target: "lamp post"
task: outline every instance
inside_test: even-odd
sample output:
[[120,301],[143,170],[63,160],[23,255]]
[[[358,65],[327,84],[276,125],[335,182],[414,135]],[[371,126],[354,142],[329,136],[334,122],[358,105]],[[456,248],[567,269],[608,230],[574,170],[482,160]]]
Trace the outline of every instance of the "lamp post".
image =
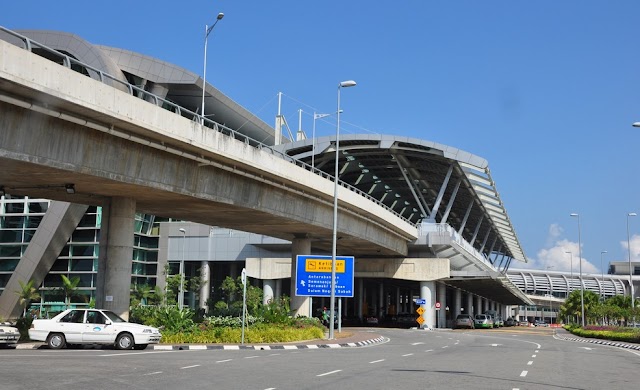
[[331,279],[330,304],[329,333],[329,339],[334,339],[334,326],[333,328],[335,313],[335,288],[336,266],[337,240],[337,220],[338,198],[339,152],[340,117],[340,92],[342,88],[352,87],[356,85],[356,82],[352,80],[348,80],[339,83],[337,90],[337,112],[335,151],[335,163],[334,186],[333,222],[332,241]]
[[605,293],[604,292],[604,273],[603,258],[603,254],[609,253],[605,250],[603,250],[600,252],[601,258],[601,268],[602,286],[602,298],[604,302]]
[[178,305],[179,309],[182,309],[184,304],[184,277],[185,279],[184,273],[185,247],[186,231],[183,227],[178,230],[183,234],[182,241],[182,255],[180,263],[179,271],[180,277],[180,284],[179,288]]
[[[633,273],[631,258],[630,236],[629,229],[629,217],[634,217],[638,214],[634,212],[627,213],[627,233],[628,249],[629,277],[630,287],[631,307],[633,313],[634,307],[634,289],[632,277]],[[635,322],[635,316],[634,318],[634,324]]]
[[580,218],[579,214],[575,213],[571,213],[570,216],[572,217],[576,217],[578,220],[579,250],[579,275],[581,295],[581,324],[584,329],[585,323],[584,299],[584,287],[582,277],[582,267],[581,244],[581,235]]
[[206,87],[207,51],[208,36],[219,21],[224,17],[224,13],[219,13],[215,21],[212,26],[205,25],[204,50],[204,54],[203,79],[201,113],[202,113],[203,123],[204,125],[205,111],[205,93]]

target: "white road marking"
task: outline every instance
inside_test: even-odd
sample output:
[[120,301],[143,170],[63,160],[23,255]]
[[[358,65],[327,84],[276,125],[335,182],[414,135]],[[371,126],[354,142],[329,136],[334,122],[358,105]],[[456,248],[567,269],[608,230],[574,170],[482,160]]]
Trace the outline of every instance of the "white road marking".
[[371,364],[382,362],[386,359],[379,359],[381,360],[377,360],[369,362]]
[[154,375],[161,374],[162,372],[163,371],[159,371],[155,372],[144,374],[145,376]]
[[414,354],[412,353],[408,353],[410,354],[405,354],[401,356],[403,357],[411,356]]
[[522,371],[522,374],[521,372],[520,377],[526,377],[526,376],[528,373],[528,371]]
[[430,350],[425,350],[425,352],[431,352],[434,350],[432,349],[428,349]]
[[593,349],[589,347],[580,347],[586,350],[590,351]]
[[503,344],[491,344],[492,347],[496,347],[501,345]]
[[122,356],[136,355],[145,354],[164,353],[170,353],[175,351],[152,351],[150,352],[140,352],[122,353],[118,353],[108,354],[98,355],[101,357]]
[[201,366],[198,364],[199,365],[194,365],[182,367],[179,369],[186,369],[193,368]]
[[528,365],[532,365],[533,363],[533,361],[530,361],[526,364]]
[[248,356],[244,358],[246,359],[258,358],[260,356],[256,355],[254,356]]
[[535,355],[532,355],[532,358],[536,358],[537,355],[533,354]]
[[423,342],[417,342],[410,344],[415,346],[416,345],[421,345],[425,343]]
[[320,377],[333,374],[343,371],[341,370],[333,370],[335,371],[331,371],[326,373],[315,375],[318,377]]
[[539,351],[540,350],[535,350],[535,353],[538,353]]
[[448,348],[448,346],[443,346],[442,349]]
[[230,361],[233,359],[228,359],[224,360],[216,361],[216,363],[221,363]]
[[279,353],[274,353],[269,355],[267,356],[278,356],[282,354]]

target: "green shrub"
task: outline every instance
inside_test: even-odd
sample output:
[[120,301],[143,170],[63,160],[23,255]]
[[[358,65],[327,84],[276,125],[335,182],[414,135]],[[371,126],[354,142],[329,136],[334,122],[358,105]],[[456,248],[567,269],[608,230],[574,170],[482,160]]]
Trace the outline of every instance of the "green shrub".
[[33,321],[33,317],[29,316],[25,317],[22,317],[17,320],[15,325],[18,330],[19,330],[20,336],[20,341],[28,341],[29,339],[28,331],[30,328]]

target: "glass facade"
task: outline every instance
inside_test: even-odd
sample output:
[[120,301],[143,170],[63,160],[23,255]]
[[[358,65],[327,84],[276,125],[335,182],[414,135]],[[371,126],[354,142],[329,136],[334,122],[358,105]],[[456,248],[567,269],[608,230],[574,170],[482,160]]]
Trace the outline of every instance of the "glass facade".
[[[78,287],[70,302],[73,307],[88,306],[95,295],[98,265],[100,232],[102,211],[100,207],[90,206],[66,244],[59,254],[49,273],[39,287],[41,298],[40,302],[33,302],[32,306],[39,306],[47,312],[56,312],[64,309],[64,295],[58,290],[62,285],[61,275],[71,278],[79,278]],[[0,198],[0,293],[3,291],[35,233],[50,204],[50,200],[25,197],[14,197],[8,194]],[[168,220],[145,214],[136,214],[135,219],[132,275],[131,284],[145,284],[155,287],[158,269],[159,223]]]

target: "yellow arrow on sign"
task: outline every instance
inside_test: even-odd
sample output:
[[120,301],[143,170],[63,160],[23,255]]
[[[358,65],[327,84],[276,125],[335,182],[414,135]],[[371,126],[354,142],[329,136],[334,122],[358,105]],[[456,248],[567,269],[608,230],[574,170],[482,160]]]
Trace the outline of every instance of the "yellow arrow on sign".
[[420,307],[415,311],[420,315],[422,315],[425,311],[426,310],[422,307]]
[[423,317],[418,317],[416,320],[421,326],[424,321]]

